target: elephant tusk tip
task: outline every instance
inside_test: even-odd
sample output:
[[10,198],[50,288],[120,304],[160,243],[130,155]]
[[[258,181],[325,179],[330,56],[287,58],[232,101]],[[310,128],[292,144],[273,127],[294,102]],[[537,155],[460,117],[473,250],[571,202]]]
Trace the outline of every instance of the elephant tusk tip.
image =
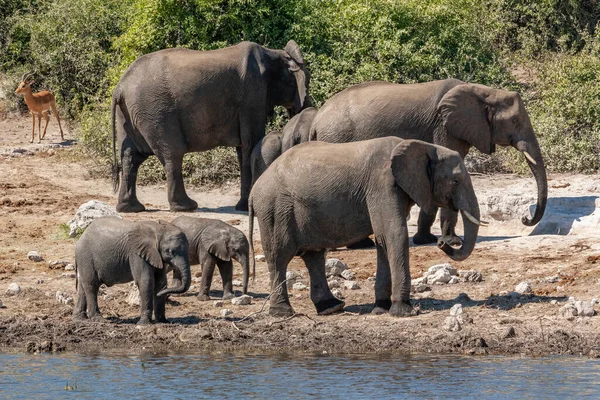
[[480,221],[480,226],[486,227],[489,226],[489,222],[488,221],[480,220],[479,223]]
[[523,151],[523,153],[525,157],[529,162],[535,166],[537,166],[537,163],[533,158],[527,151]]

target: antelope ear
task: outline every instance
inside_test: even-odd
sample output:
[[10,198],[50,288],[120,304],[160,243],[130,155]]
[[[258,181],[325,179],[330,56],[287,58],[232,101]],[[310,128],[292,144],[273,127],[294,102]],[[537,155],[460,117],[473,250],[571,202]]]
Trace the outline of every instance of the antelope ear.
[[432,213],[435,208],[433,202],[432,195],[433,197],[432,177],[434,165],[437,159],[434,146],[424,142],[416,140],[404,140],[392,150],[391,157],[391,169],[395,180],[399,187],[424,211]]
[[209,253],[224,261],[229,261],[231,258],[228,251],[229,237],[229,233],[221,229],[205,229],[200,235],[200,239],[203,246],[207,249]]
[[130,232],[129,237],[129,243],[135,253],[155,268],[160,269],[164,267],[162,258],[159,251],[159,246],[158,239],[154,230],[148,227],[139,226]]
[[494,89],[482,85],[472,84],[463,84],[455,87],[446,93],[438,104],[438,112],[441,117],[447,133],[452,136],[461,139],[474,146],[480,151],[486,154],[490,154],[494,152],[495,148],[492,138],[492,123],[494,115]]

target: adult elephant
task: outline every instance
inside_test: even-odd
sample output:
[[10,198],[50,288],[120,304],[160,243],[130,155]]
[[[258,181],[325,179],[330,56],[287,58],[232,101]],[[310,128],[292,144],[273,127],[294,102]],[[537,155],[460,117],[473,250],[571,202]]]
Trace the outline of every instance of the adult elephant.
[[116,189],[119,183],[119,170],[116,152],[116,137],[120,144],[121,168],[121,181],[117,211],[122,212],[138,212],[146,209],[136,196],[136,179],[139,167],[150,155],[156,155],[165,169],[169,202],[171,211],[189,211],[197,209],[197,203],[186,195],[182,174],[182,161],[185,153],[210,150],[218,146],[236,146],[241,173],[241,194],[236,210],[247,210],[247,200],[251,183],[250,156],[253,148],[264,135],[267,120],[276,105],[285,107],[291,117],[301,111],[308,103],[309,76],[299,47],[292,39],[283,50],[272,50],[251,42],[243,42],[237,45],[213,51],[197,51],[179,48],[162,50],[145,55],[134,61],[121,78],[113,93],[112,106],[112,118],[114,162],[113,175]]
[[[444,146],[457,152],[464,158],[472,145],[485,154],[493,154],[496,145],[512,146],[523,153],[536,179],[538,191],[537,204],[533,218],[523,217],[521,222],[528,226],[536,225],[544,214],[547,198],[547,184],[546,173],[539,145],[523,102],[518,93],[510,91],[494,89],[483,85],[466,83],[455,79],[447,79],[432,82],[415,84],[399,84],[383,82],[369,82],[350,87],[331,97],[318,112],[311,128],[311,140],[340,143],[356,141],[386,136],[395,136],[408,139],[417,139]],[[419,214],[418,231],[412,239],[415,244],[433,243],[437,238],[430,233],[438,210],[430,210]],[[461,243],[454,231],[458,214],[447,210],[441,210],[442,233],[444,242],[455,245]]]
[[439,241],[438,246],[454,260],[462,260],[468,257],[475,246],[480,222],[478,203],[468,174],[459,154],[446,148],[414,140],[403,140],[393,136],[351,143],[334,144],[319,142],[309,142],[296,146],[277,159],[256,182],[250,196],[250,243],[252,243],[253,215],[257,217],[271,282],[270,315],[293,315],[285,283],[287,265],[297,253],[302,257],[310,274],[310,296],[319,314],[330,314],[343,308],[344,302],[335,298],[329,289],[325,273],[325,257],[327,249],[343,246],[374,233],[377,244],[377,271],[375,287],[375,314],[387,312],[395,316],[408,316],[414,313],[410,303],[410,284],[407,215],[413,203],[430,212],[433,207],[445,207],[463,214],[465,239],[460,250]]

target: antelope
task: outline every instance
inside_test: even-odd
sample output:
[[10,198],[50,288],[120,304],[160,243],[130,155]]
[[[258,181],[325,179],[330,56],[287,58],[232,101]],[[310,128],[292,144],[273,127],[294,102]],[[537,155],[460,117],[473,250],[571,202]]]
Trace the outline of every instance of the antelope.
[[[48,110],[52,109],[52,113],[56,116],[59,126],[62,140],[64,140],[63,132],[56,104],[55,97],[50,91],[43,91],[33,94],[30,85],[34,82],[31,78],[30,74],[26,73],[22,76],[21,82],[15,92],[17,94],[22,94],[27,105],[32,115],[32,135],[30,143],[33,143],[35,134],[35,114],[38,114],[38,144],[45,137],[46,131],[50,117],[48,114]],[[46,121],[46,122],[43,134],[41,134],[41,123],[42,113]]]

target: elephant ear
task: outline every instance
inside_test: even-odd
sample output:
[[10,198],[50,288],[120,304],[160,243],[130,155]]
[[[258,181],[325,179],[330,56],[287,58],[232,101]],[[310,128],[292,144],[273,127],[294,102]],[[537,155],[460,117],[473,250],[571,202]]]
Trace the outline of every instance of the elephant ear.
[[132,230],[129,235],[129,243],[133,251],[139,256],[155,268],[160,269],[164,267],[162,258],[159,251],[159,246],[157,234],[155,230],[146,226],[139,226]]
[[442,119],[446,131],[449,135],[463,140],[475,147],[483,153],[490,154],[494,152],[495,148],[492,138],[493,107],[494,90],[486,86],[473,84],[463,84],[455,87],[446,93],[438,104],[438,112]]
[[220,229],[213,229],[209,228],[202,231],[200,235],[200,239],[202,244],[207,250],[211,254],[222,260],[226,261],[230,261],[231,258],[228,249],[229,236],[226,232]]
[[424,142],[416,140],[404,140],[392,150],[391,157],[391,169],[395,180],[399,187],[422,209],[427,212],[432,213],[435,208],[432,199],[433,194],[432,179],[433,165],[437,159],[434,146]]
[[296,112],[300,112],[306,102],[307,94],[307,85],[309,77],[304,65],[304,60],[298,45],[294,40],[290,40],[285,46],[284,51],[292,58],[287,63],[288,69],[295,77],[297,89],[294,101],[294,105]]

